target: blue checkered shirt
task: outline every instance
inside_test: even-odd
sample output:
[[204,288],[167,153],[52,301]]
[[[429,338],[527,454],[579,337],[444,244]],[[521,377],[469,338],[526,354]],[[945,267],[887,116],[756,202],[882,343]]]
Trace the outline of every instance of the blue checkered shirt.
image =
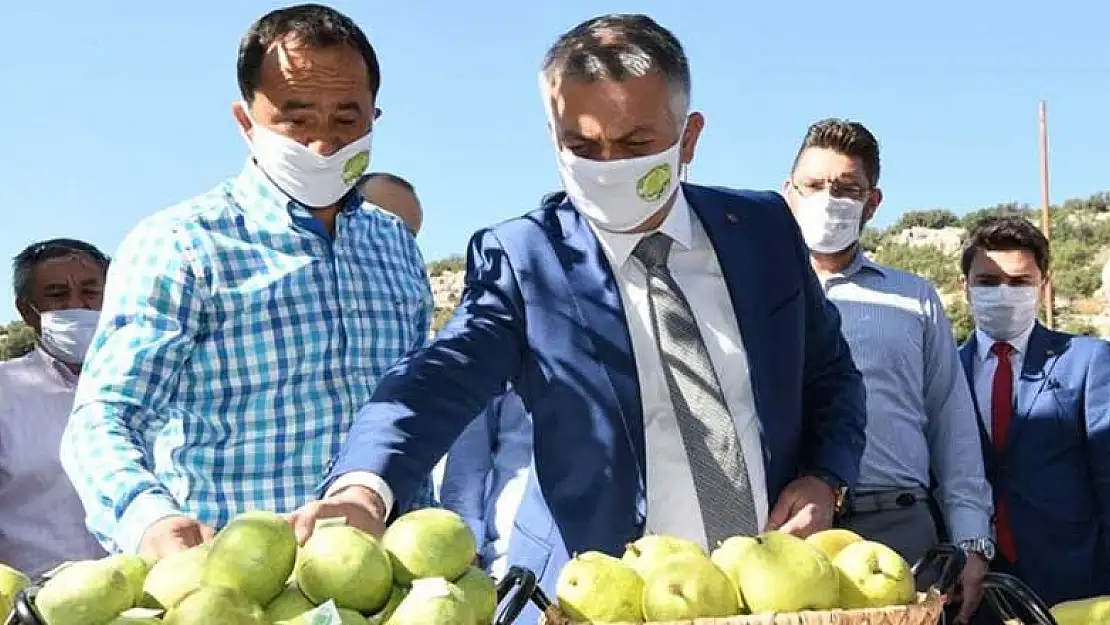
[[280,191],[250,162],[241,174],[206,194],[143,220],[125,239],[110,267],[101,323],[81,374],[72,415],[61,445],[61,460],[87,511],[87,525],[110,552],[135,552],[148,525],[168,515],[183,513],[218,529],[237,513],[256,508],[286,513],[308,502],[341,445],[356,411],[367,402],[384,371],[425,341],[434,304],[422,256],[402,222],[353,195],[338,216],[333,239],[305,209]]

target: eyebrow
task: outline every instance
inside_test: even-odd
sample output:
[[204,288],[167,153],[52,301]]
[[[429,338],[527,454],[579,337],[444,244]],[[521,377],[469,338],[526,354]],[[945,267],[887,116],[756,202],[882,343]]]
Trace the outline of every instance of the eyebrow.
[[[304,110],[314,110],[318,108],[316,103],[303,100],[291,99],[284,102],[279,109],[283,112],[288,112]],[[339,104],[336,108],[337,111],[353,111],[357,113],[362,113],[361,106],[356,102],[352,101],[348,101]]]
[[[628,132],[621,136],[613,139],[612,142],[617,143],[625,141],[637,134],[645,132],[652,133],[655,131],[651,126],[642,124],[634,127]],[[564,130],[562,134],[564,139],[578,139],[586,141],[596,142],[596,139],[592,139],[572,130]]]

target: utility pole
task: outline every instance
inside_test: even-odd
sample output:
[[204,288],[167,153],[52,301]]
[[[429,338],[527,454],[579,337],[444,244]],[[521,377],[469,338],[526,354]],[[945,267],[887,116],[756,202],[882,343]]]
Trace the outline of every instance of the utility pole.
[[[1042,229],[1044,235],[1051,245],[1050,203],[1049,184],[1049,166],[1047,120],[1046,102],[1042,100],[1039,104],[1040,163],[1041,177]],[[1044,290],[1045,322],[1048,328],[1054,329],[1054,297],[1051,273],[1044,277]]]

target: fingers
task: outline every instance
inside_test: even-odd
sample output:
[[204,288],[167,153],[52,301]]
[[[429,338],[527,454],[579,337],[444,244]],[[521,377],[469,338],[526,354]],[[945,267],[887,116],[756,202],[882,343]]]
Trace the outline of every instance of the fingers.
[[290,520],[293,525],[296,537],[299,545],[303,546],[311,535],[314,528],[317,515],[317,508],[316,504],[310,504],[294,512]]
[[781,529],[783,525],[789,521],[793,512],[794,497],[788,492],[784,492],[768,515],[768,521],[766,529],[771,530]]
[[982,599],[982,590],[980,584],[963,584],[963,590],[961,594],[960,610],[955,620],[957,625],[968,625],[976,611]]
[[200,524],[199,527],[200,538],[202,543],[207,543],[212,541],[215,537],[216,532],[213,528],[209,526],[204,524]]

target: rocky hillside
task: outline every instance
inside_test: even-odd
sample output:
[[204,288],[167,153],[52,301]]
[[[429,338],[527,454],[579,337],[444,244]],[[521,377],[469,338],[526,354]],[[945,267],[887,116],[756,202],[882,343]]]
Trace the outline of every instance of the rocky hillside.
[[[1110,336],[1110,285],[1104,285],[1104,268],[1110,258],[1110,192],[1102,192],[1087,198],[1069,200],[1052,209],[1053,269],[1057,327],[1076,333]],[[907,211],[894,225],[884,229],[867,228],[863,238],[864,246],[878,262],[899,267],[926,277],[936,284],[946,303],[958,338],[962,339],[970,330],[970,316],[965,305],[959,279],[958,255],[967,227],[984,216],[996,214],[1021,214],[1040,225],[1039,211],[1025,205],[1009,203],[978,210],[960,217],[944,209]],[[463,283],[464,260],[460,257],[453,257],[428,264],[436,303],[435,330],[446,321],[457,304]]]

